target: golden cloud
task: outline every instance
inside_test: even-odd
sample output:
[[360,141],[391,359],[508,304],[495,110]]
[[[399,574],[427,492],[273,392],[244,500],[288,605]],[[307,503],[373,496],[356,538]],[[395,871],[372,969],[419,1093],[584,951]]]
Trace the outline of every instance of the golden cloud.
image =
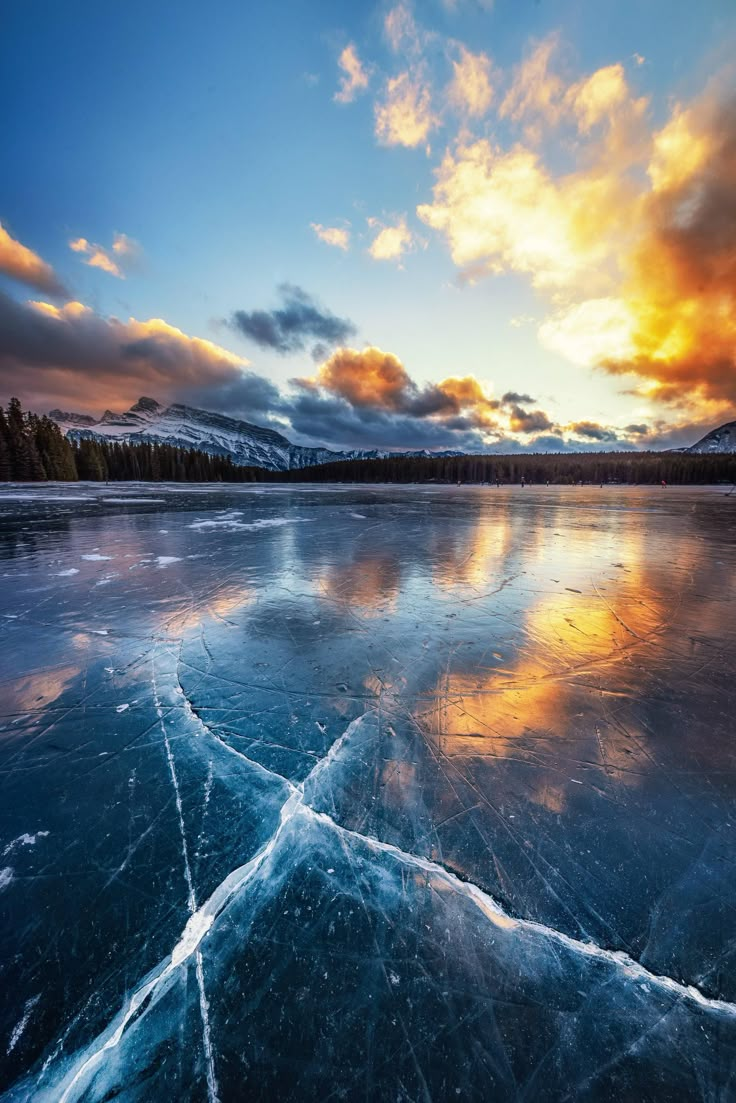
[[517,122],[528,117],[540,116],[548,122],[557,122],[560,112],[559,102],[564,91],[564,83],[561,77],[550,69],[550,62],[559,45],[559,35],[553,34],[537,44],[533,50],[515,69],[512,83],[500,107],[500,117],[508,117]]
[[419,219],[446,236],[454,263],[473,272],[503,272],[506,268],[529,274],[536,287],[560,290],[575,286],[583,274],[600,283],[615,240],[620,241],[625,231],[624,213],[631,202],[631,184],[614,172],[582,171],[554,180],[537,153],[519,145],[507,153],[493,147],[486,138],[447,153],[438,171],[433,203],[417,207]]
[[338,64],[343,73],[340,79],[340,87],[333,97],[336,102],[344,104],[351,103],[357,96],[368,88],[369,77],[358,56],[356,48],[352,42],[344,48],[339,57]]
[[[668,123],[653,136],[648,171],[651,187],[630,214],[637,226],[634,241],[623,261],[624,274],[615,309],[617,338],[611,341],[610,349],[597,348],[597,362],[612,373],[636,373],[648,380],[648,397],[695,409],[728,412],[728,406],[736,400],[736,115],[733,103],[710,94],[688,109],[676,106]],[[576,323],[563,326],[570,335],[572,329],[578,329],[578,343],[591,343],[591,335],[581,323],[582,304]]]
[[110,251],[98,244],[89,241],[82,236],[69,241],[69,248],[84,257],[84,263],[91,267],[97,268],[120,279],[126,279],[124,266],[138,259],[141,253],[140,245],[133,239],[122,233],[115,233]]
[[21,303],[0,295],[0,381],[8,393],[17,388],[26,401],[83,408],[127,405],[142,393],[152,393],[163,400],[189,394],[193,397],[216,391],[238,393],[254,379],[245,371],[249,361],[208,340],[191,336],[161,318],[123,320],[102,316],[75,300],[61,306],[45,301]]
[[312,222],[311,228],[319,239],[330,246],[336,247],[344,251],[349,250],[350,240],[350,231],[346,228],[324,226],[322,224]]
[[11,236],[0,222],[0,272],[24,284],[51,295],[61,295],[65,290],[50,265],[42,260],[40,256]]
[[[540,342],[578,364],[642,376],[647,397],[678,403],[698,414],[736,400],[736,99],[733,76],[716,82],[696,103],[675,105],[663,127],[653,132],[648,121],[649,101],[632,90],[622,64],[610,64],[574,81],[559,73],[559,38],[553,35],[538,44],[515,70],[498,115],[519,127],[523,139],[506,148],[463,134],[445,154],[436,174],[432,200],[417,207],[418,218],[445,237],[454,263],[470,278],[508,271],[522,272],[549,297],[554,310],[539,328]],[[551,171],[540,139],[555,133],[555,149],[575,158],[572,169]]]
[[388,146],[398,145],[414,148],[426,142],[431,131],[437,126],[439,121],[432,109],[430,88],[421,66],[411,73],[406,71],[388,80],[384,101],[375,106],[375,135],[381,143]]
[[407,225],[406,216],[401,216],[394,225],[386,225],[374,218],[369,218],[368,223],[371,228],[378,231],[368,250],[369,254],[376,260],[391,260],[400,259],[403,255],[413,244],[413,236]]
[[490,79],[491,61],[485,53],[474,54],[461,45],[459,46],[460,58],[453,62],[453,79],[448,89],[448,99],[457,110],[472,117],[482,116],[489,108],[493,98],[493,90]]

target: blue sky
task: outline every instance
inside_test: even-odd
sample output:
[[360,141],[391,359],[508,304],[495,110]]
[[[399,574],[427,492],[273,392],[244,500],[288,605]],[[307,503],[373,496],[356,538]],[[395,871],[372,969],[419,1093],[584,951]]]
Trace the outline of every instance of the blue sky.
[[[723,149],[731,115],[736,5],[713,0],[699,10],[682,2],[482,2],[203,4],[175,4],[22,3],[6,10],[0,48],[5,164],[0,185],[0,220],[11,243],[0,267],[8,338],[0,349],[5,381],[31,403],[58,402],[99,413],[109,401],[134,401],[147,381],[155,398],[198,400],[256,421],[272,419],[300,440],[310,436],[302,399],[320,400],[320,440],[339,447],[376,432],[397,447],[426,440],[433,446],[533,447],[541,429],[523,430],[511,407],[543,412],[561,447],[674,440],[729,413],[733,403],[733,370],[723,384],[723,343],[733,369],[731,334],[719,334],[719,368],[699,363],[691,381],[684,377],[672,334],[653,348],[638,258],[659,248],[662,203],[678,211],[703,193],[704,152],[683,177],[672,170],[686,148]],[[322,313],[352,322],[350,342],[324,345],[306,334],[302,346],[286,353],[252,338],[252,313],[283,307],[283,284],[298,286]],[[19,277],[18,247],[51,269],[65,293],[39,297],[45,283]],[[454,65],[469,57],[488,78],[489,97],[476,85],[453,91]],[[275,385],[259,408],[229,377],[244,370]],[[82,303],[88,312],[55,317],[67,329],[57,351],[49,313],[25,305],[29,298],[63,312],[66,300]],[[174,351],[185,338],[200,338],[234,358],[186,345],[189,368],[178,378]],[[600,203],[601,241],[580,225],[587,208],[577,184],[596,182],[588,208],[593,223]],[[337,101],[347,47],[360,69],[358,85]],[[127,370],[144,331],[156,363]],[[447,386],[429,411],[428,388],[472,376],[480,390]],[[688,296],[680,286],[656,289],[657,311]],[[347,249],[320,239],[313,226],[350,233]],[[141,330],[150,319],[162,319],[183,338]],[[521,167],[533,192],[521,207],[514,192]],[[592,76],[607,73],[604,99],[592,106]],[[559,242],[571,253],[564,274],[550,258]],[[387,354],[386,362],[359,358],[366,345]],[[104,341],[105,364],[94,372],[95,340]],[[382,229],[398,230],[382,251],[374,245]],[[575,425],[595,425],[610,437],[581,435]],[[250,317],[244,330],[231,323],[236,310]],[[356,395],[353,376],[375,383]],[[601,317],[612,353],[600,348]],[[670,158],[653,187],[653,165]],[[501,401],[511,391],[534,401]],[[466,173],[477,174],[469,198]]]

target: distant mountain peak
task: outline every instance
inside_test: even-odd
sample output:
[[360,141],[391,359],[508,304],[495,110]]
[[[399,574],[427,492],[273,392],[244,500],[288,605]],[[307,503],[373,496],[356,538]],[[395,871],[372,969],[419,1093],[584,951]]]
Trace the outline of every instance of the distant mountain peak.
[[141,396],[134,405],[130,408],[129,413],[156,413],[165,409],[159,402],[152,398],[144,396]]
[[731,453],[736,452],[736,420],[725,423],[708,433],[694,444],[683,450],[690,453],[705,454]]

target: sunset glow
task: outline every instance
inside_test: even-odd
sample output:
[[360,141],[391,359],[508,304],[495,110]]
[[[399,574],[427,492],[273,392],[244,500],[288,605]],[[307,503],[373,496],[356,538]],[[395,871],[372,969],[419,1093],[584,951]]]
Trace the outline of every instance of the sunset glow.
[[[667,5],[533,8],[522,13],[503,4],[399,2],[334,10],[325,4],[286,7],[284,20],[232,10],[228,28],[203,23],[196,7],[185,3],[176,20],[159,11],[142,43],[134,7],[84,23],[58,11],[34,28],[17,11],[3,35],[4,71],[16,105],[6,142],[15,152],[0,186],[0,363],[4,389],[39,411],[54,406],[99,416],[105,408],[126,409],[142,394],[226,413],[283,431],[297,443],[331,447],[454,448],[466,451],[579,450],[596,441],[622,449],[675,446],[732,417],[736,395],[736,72],[732,64],[736,11],[717,1],[694,23],[686,8]],[[32,73],[19,62],[31,33],[54,97],[46,105],[43,134],[66,133],[39,144]],[[122,64],[87,63],[98,20]]]

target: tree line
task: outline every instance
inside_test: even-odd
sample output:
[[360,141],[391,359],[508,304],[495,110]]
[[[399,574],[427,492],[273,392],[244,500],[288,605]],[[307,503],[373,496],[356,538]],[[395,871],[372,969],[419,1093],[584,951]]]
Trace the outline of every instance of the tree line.
[[213,456],[202,451],[149,442],[135,444],[91,439],[68,440],[53,419],[24,411],[18,399],[12,397],[6,409],[0,408],[0,481],[34,482],[39,481],[129,481],[232,482],[255,481],[255,469],[235,465],[229,456]]
[[611,483],[626,484],[695,484],[736,483],[736,453],[706,455],[671,452],[611,452],[565,454],[551,453],[505,455],[470,455],[455,457],[417,457],[397,456],[381,459],[339,461],[290,472],[258,472],[258,480],[298,482],[418,483],[522,484],[541,484],[550,483],[566,485]]
[[433,483],[543,484],[548,482],[565,485],[607,483],[634,484],[693,484],[736,483],[736,453],[704,455],[672,452],[622,452],[559,454],[475,455],[452,457],[419,457],[397,456],[381,459],[341,461],[288,471],[275,471],[236,465],[230,457],[153,442],[132,443],[90,439],[68,440],[53,419],[23,411],[18,398],[12,398],[6,409],[0,408],[0,481],[79,481],[276,482]]

